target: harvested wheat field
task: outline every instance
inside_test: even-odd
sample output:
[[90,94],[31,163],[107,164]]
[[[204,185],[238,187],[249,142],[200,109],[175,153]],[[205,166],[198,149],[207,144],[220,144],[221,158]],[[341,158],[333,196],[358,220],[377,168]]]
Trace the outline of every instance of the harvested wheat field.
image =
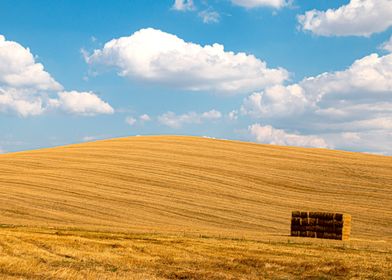
[[[78,279],[129,279],[131,274],[138,279],[261,279],[269,276],[298,278],[309,277],[372,277],[382,279],[391,278],[392,208],[392,157],[329,150],[286,147],[193,137],[167,136],[121,138],[39,150],[0,155],[0,243],[0,274],[11,279]],[[350,214],[352,218],[351,240],[343,242],[293,238],[289,237],[292,210],[337,212]],[[163,256],[169,256],[166,265]],[[43,273],[32,274],[33,269]]]
[[223,280],[234,279],[392,279],[392,247],[388,246],[360,241],[344,242],[307,239],[270,237],[262,241],[231,238],[220,238],[203,235],[197,237],[188,235],[111,233],[36,228],[17,228],[1,228],[0,233],[0,279],[81,279],[149,279],[153,280],[174,279],[219,279]]

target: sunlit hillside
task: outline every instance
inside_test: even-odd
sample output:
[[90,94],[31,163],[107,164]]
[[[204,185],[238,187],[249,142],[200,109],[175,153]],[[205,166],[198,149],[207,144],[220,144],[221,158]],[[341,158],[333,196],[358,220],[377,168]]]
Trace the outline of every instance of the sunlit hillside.
[[386,240],[392,238],[392,157],[370,155],[327,150],[286,147],[192,137],[162,136],[147,137],[130,137],[24,152],[0,155],[0,224],[53,226],[120,231],[177,232],[239,236],[289,235],[291,211],[296,209],[344,212],[351,214],[353,219],[352,239]]

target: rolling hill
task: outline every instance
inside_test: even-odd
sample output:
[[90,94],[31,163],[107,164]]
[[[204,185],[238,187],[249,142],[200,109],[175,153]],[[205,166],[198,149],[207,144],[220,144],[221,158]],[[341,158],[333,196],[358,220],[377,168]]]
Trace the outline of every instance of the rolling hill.
[[352,239],[381,240],[392,241],[392,157],[328,150],[287,147],[193,137],[169,136],[144,136],[106,140],[45,149],[0,155],[0,224],[39,226],[69,227],[93,230],[167,232],[186,232],[245,236],[288,235],[291,211],[295,209],[344,212],[351,214],[353,219]]

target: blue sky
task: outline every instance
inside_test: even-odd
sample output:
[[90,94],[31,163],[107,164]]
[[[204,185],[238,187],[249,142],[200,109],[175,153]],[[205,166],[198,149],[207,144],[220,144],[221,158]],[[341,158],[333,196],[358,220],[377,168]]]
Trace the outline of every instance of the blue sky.
[[191,1],[159,0],[76,1],[62,0],[0,0],[0,103],[0,152],[10,152],[129,135],[172,134],[195,135],[285,145],[339,149],[392,155],[392,126],[392,2],[388,0],[315,1],[255,0],[197,0]]

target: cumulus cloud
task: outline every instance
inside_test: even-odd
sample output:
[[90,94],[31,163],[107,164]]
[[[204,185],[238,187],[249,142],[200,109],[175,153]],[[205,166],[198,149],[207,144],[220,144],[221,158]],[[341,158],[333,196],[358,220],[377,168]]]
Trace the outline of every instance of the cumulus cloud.
[[58,99],[54,99],[50,100],[51,107],[59,108],[65,112],[78,115],[87,116],[93,116],[99,114],[114,114],[114,109],[110,105],[102,100],[95,94],[92,92],[64,91],[58,93]]
[[303,30],[310,31],[315,34],[325,36],[363,36],[367,37],[374,33],[381,32],[392,26],[392,4],[390,0],[352,0],[347,4],[342,6],[337,9],[329,9],[325,11],[314,10],[308,11],[303,15],[298,15],[298,20]]
[[82,141],[86,142],[90,141],[94,141],[95,139],[95,137],[93,136],[86,136],[82,138]]
[[51,77],[49,73],[45,71],[43,65],[36,62],[34,57],[28,48],[25,48],[16,42],[6,40],[4,36],[0,35],[0,112],[7,113],[15,113],[23,117],[42,114],[45,110],[44,105],[45,94],[49,91],[61,90],[62,86]]
[[216,110],[211,110],[206,112],[200,113],[191,112],[179,115],[176,114],[172,112],[168,112],[158,117],[158,121],[162,124],[172,128],[181,128],[183,125],[188,124],[200,124],[205,121],[209,121],[216,120],[220,119],[222,116],[221,112],[220,112]]
[[334,143],[334,145],[340,149],[370,153],[374,154],[387,155],[392,155],[392,146],[389,144],[392,143],[392,133],[386,133],[385,130],[374,130],[358,132],[350,132],[350,128],[347,128],[347,132],[330,134],[326,137],[328,142]]
[[352,142],[361,140],[361,138],[359,134],[360,133],[354,132],[343,132],[341,135],[343,139],[347,141],[351,141]]
[[45,110],[43,103],[43,99],[40,95],[35,93],[28,90],[8,88],[3,90],[0,86],[0,113],[15,113],[22,117],[41,115]]
[[388,116],[381,116],[377,117],[373,116],[369,116],[352,120],[349,120],[337,122],[326,122],[320,126],[326,131],[337,132],[344,131],[367,132],[373,131],[374,132],[378,131],[379,132],[383,132],[386,134],[392,133],[392,115]]
[[229,120],[237,120],[238,118],[238,110],[232,110],[232,111],[228,113],[228,116]]
[[49,73],[45,71],[42,64],[36,62],[34,57],[28,48],[25,48],[16,42],[6,40],[4,36],[0,35],[0,87],[19,89],[30,89],[31,91],[46,90],[61,90],[62,86],[51,77]]
[[218,111],[213,109],[213,110],[208,111],[201,114],[201,118],[207,120],[212,120],[221,118],[222,115],[221,112]]
[[128,125],[132,126],[136,124],[137,120],[134,118],[130,116],[129,116],[127,117],[126,117],[125,121]]
[[151,120],[151,117],[147,114],[143,114],[139,116],[139,120],[142,122],[147,122]]
[[[377,54],[371,54],[354,62],[347,70],[330,73],[325,73],[314,78],[309,78],[302,83],[308,88],[316,91],[318,95],[335,92],[343,93],[349,95],[353,93],[358,97],[359,94],[355,92],[383,93],[389,94],[392,89],[392,82],[391,78],[392,72],[392,54],[381,56]],[[322,89],[318,89],[320,84],[324,85]]]
[[147,122],[151,121],[151,117],[147,114],[143,114],[136,118],[131,116],[126,117],[125,121],[128,125],[133,126],[137,124],[141,124],[142,125]]
[[392,53],[392,36],[391,36],[388,41],[384,42],[380,47],[381,49]]
[[[323,114],[339,114],[339,118],[343,116],[343,111],[341,115],[338,110],[344,108],[344,112],[352,110],[354,114],[364,110],[376,113],[390,110],[392,86],[392,53],[381,57],[377,54],[372,54],[354,62],[350,67],[343,71],[327,72],[314,77],[305,78],[297,84],[293,84],[288,86],[277,86],[271,87],[259,93],[255,93],[245,99],[241,109],[242,113],[257,117],[284,116],[303,113],[308,109]],[[371,105],[378,105],[375,107]]]
[[[22,117],[34,116],[42,114],[47,111],[56,108],[60,108],[69,113],[85,115],[91,115],[101,113],[107,113],[113,110],[109,105],[101,100],[92,93],[64,92],[61,84],[56,81],[44,68],[42,64],[37,62],[30,49],[24,47],[16,42],[6,40],[4,36],[0,35],[0,113],[14,113]],[[57,94],[57,98],[51,97]]]
[[253,117],[260,117],[267,116],[271,117],[275,116],[284,117],[290,115],[299,114],[303,112],[308,104],[308,101],[304,94],[304,89],[300,86],[295,84],[286,87],[282,86],[276,86],[269,88],[262,92],[258,93],[254,93],[245,99],[241,108],[241,112],[245,115],[249,115]]
[[266,7],[281,8],[289,4],[288,3],[286,0],[231,0],[232,3],[238,6],[244,7],[250,9],[248,8]]
[[[373,151],[390,153],[391,149],[386,145],[387,141],[380,135],[392,135],[392,54],[382,56],[371,54],[356,61],[349,67],[343,71],[329,72],[313,77],[306,78],[298,83],[287,86],[275,86],[258,93],[255,93],[244,99],[240,112],[245,115],[268,122],[280,124],[284,129],[288,129],[307,132],[311,131],[316,134],[328,135],[328,141],[337,147],[348,148],[354,138],[356,144],[369,145],[369,150],[377,149]],[[380,146],[370,144],[372,136],[374,143],[380,142]],[[359,135],[368,132],[366,138]]]
[[280,84],[288,78],[288,72],[281,68],[268,68],[266,63],[252,55],[230,52],[225,50],[223,45],[217,44],[202,46],[194,43],[186,42],[174,35],[154,29],[150,28],[140,30],[129,36],[111,40],[104,45],[103,49],[95,50],[92,54],[85,57],[87,63],[118,68],[120,76],[136,79],[140,79],[172,87],[193,91],[210,91],[232,93],[242,93],[261,89],[273,85]]
[[218,23],[220,20],[220,15],[218,12],[207,9],[207,10],[202,11],[198,14],[201,18],[203,22],[208,24],[211,23]]
[[287,132],[281,129],[276,129],[269,125],[263,126],[259,124],[254,124],[248,127],[250,134],[255,138],[257,142],[269,144],[294,146],[309,147],[326,148],[330,147],[323,138],[317,136],[309,135],[303,135],[287,133]]
[[194,0],[175,0],[173,6],[171,7],[175,10],[180,11],[185,11],[194,10],[195,8],[193,1]]

